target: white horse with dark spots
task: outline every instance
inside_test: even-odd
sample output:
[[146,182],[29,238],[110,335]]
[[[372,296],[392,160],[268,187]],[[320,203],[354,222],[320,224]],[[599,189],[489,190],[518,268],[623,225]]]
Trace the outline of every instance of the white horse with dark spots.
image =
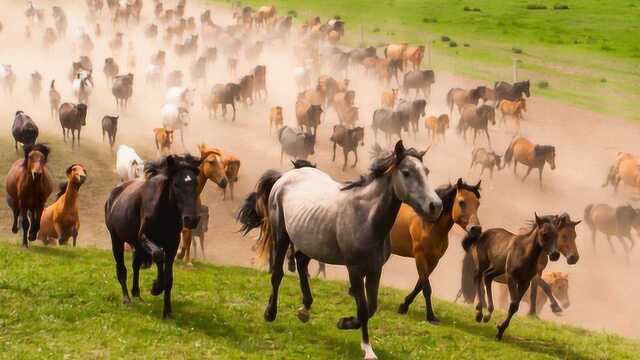
[[293,245],[304,305],[298,311],[298,318],[304,322],[308,321],[313,300],[308,279],[308,265],[311,258],[327,264],[346,265],[349,274],[350,288],[349,293],[355,298],[358,316],[342,317],[338,323],[338,329],[362,329],[361,348],[364,352],[365,359],[377,359],[369,340],[368,321],[376,312],[379,285],[382,267],[390,255],[389,233],[402,203],[408,204],[426,221],[434,222],[442,211],[442,201],[428,183],[428,170],[422,162],[423,152],[405,148],[400,140],[395,146],[395,151],[373,161],[368,174],[361,176],[360,180],[345,185],[337,182],[320,170],[307,167],[288,171],[284,173],[273,170],[265,172],[257,184],[257,190],[248,196],[237,217],[245,234],[260,226],[261,232],[256,244],[257,256],[268,261],[271,274],[272,292],[263,317],[268,321],[275,320],[277,312],[278,289],[284,274],[283,265],[288,248]]

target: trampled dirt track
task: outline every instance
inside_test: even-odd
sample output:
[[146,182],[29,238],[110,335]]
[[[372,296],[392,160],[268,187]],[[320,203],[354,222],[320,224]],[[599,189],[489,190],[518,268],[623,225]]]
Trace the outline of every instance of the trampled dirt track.
[[[544,169],[544,191],[539,190],[535,172],[523,185],[508,168],[496,174],[494,180],[484,179],[480,217],[484,228],[503,227],[515,231],[536,212],[546,214],[567,211],[575,218],[581,218],[585,205],[595,202],[622,204],[632,199],[628,191],[614,196],[612,190],[600,188],[608,167],[618,151],[635,152],[640,128],[635,124],[577,109],[537,96],[533,88],[521,134],[538,143],[555,145],[557,150],[557,170]],[[229,150],[242,160],[240,179],[236,191],[236,200],[223,202],[220,192],[209,183],[203,197],[213,211],[207,242],[207,260],[217,263],[251,266],[251,239],[239,237],[233,215],[245,194],[251,190],[260,174],[268,168],[289,168],[289,161],[279,164],[280,147],[268,131],[268,111],[271,106],[283,105],[286,124],[295,124],[294,105],[297,92],[291,69],[296,66],[290,46],[268,46],[259,63],[267,65],[268,100],[245,109],[240,104],[237,120],[209,120],[206,112],[200,105],[201,88],[197,97],[193,120],[186,132],[186,150],[196,153],[196,144],[203,142]],[[617,253],[612,255],[603,237],[598,238],[598,251],[593,251],[588,230],[584,224],[578,227],[580,260],[576,266],[568,266],[563,259],[550,265],[548,270],[569,271],[572,306],[559,318],[544,310],[542,317],[595,329],[601,329],[635,337],[640,336],[636,299],[640,294],[640,284],[634,275],[640,272],[640,259],[637,248],[627,260],[616,240]],[[74,29],[83,25],[93,37],[93,27],[85,24],[86,9],[83,2],[63,3],[71,26],[66,40],[47,50],[42,47],[42,30],[33,30],[32,40],[26,40],[24,10],[21,4],[3,4],[0,63],[13,65],[18,78],[13,96],[3,96],[0,100],[7,135],[16,109],[28,111],[44,131],[59,134],[59,122],[49,118],[46,91],[52,77],[63,95],[63,101],[74,101],[67,75],[73,56],[70,42]],[[159,112],[164,96],[164,86],[147,86],[144,82],[144,70],[151,53],[162,48],[167,50],[169,70],[182,69],[189,84],[188,61],[177,59],[162,41],[145,41],[141,28],[126,31],[125,41],[134,40],[137,62],[134,93],[129,109],[122,113],[117,143],[148,149],[153,146],[151,129],[161,126]],[[342,180],[353,179],[366,170],[368,163],[367,149],[374,143],[369,127],[371,115],[378,106],[382,86],[357,70],[349,73],[360,111],[360,124],[366,127],[365,149],[360,149],[360,162],[357,168],[342,172],[340,151],[337,163],[332,163],[329,138],[332,126],[338,122],[332,108],[319,130],[319,144],[311,160],[321,169]],[[464,143],[454,132],[458,117],[455,110],[451,128],[447,134],[447,142],[433,147],[426,158],[433,186],[463,177],[470,182],[477,182],[478,170],[468,171],[473,145]],[[88,124],[82,135],[94,141],[87,141],[81,146],[94,146],[100,135],[100,120],[104,114],[117,113],[114,99],[102,73],[104,58],[110,55],[106,43],[113,33],[112,27],[102,18],[103,36],[98,40],[92,56],[96,89],[91,97]],[[462,231],[455,227],[451,234],[449,250],[431,278],[435,296],[452,301],[459,287]],[[435,64],[436,79],[427,113],[436,115],[445,112],[445,94],[452,87],[469,88],[479,83],[440,72]],[[412,260],[393,256],[384,268],[383,283],[401,288],[413,287],[417,276]],[[43,74],[45,91],[36,106],[32,104],[27,88],[29,74],[37,69]],[[512,138],[511,132],[500,125],[490,128],[494,150],[503,153]],[[231,81],[225,66],[225,57],[221,56],[213,69],[208,70],[207,89],[216,83]],[[108,237],[80,233],[81,243],[108,247]],[[422,125],[416,140],[405,134],[405,141],[412,146],[424,149],[429,143]],[[230,24],[231,18],[228,10],[214,9],[213,18],[217,24]],[[249,64],[241,59],[237,73],[242,76],[257,64]],[[126,68],[126,46],[116,58],[123,73]],[[329,266],[329,277],[344,278],[344,269]],[[143,11],[143,25],[153,20],[149,1]],[[196,15],[202,11],[200,6],[190,3],[186,12]],[[413,311],[423,311],[423,300],[419,296]],[[484,137],[479,137],[477,146],[487,146]],[[46,2],[48,16],[54,2]],[[82,218],[85,223],[102,220]],[[108,194],[90,194],[105,198]],[[183,151],[179,144],[174,150]]]

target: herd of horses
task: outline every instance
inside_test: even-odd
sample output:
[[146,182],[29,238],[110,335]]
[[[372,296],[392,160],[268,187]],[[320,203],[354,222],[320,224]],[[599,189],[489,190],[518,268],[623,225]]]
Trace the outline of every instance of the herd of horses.
[[[556,147],[539,144],[518,134],[530,93],[529,81],[481,86],[471,89],[452,88],[445,96],[449,114],[426,114],[431,101],[431,86],[436,80],[433,70],[421,70],[424,47],[393,43],[384,48],[384,57],[379,57],[375,47],[344,50],[336,45],[344,35],[346,23],[337,17],[322,24],[319,17],[310,18],[295,30],[291,15],[278,16],[274,5],[257,8],[234,6],[234,24],[224,27],[214,23],[209,9],[198,18],[186,16],[186,0],[180,0],[174,9],[154,0],[153,19],[143,28],[146,39],[156,39],[164,28],[163,40],[175,57],[194,59],[190,70],[195,88],[185,86],[181,70],[167,71],[163,48],[152,55],[143,77],[148,85],[157,86],[166,78],[166,100],[159,112],[163,125],[152,130],[159,158],[145,162],[130,146],[120,145],[115,153],[119,183],[109,194],[104,210],[124,304],[140,296],[139,270],[155,264],[158,272],[150,293],[164,296],[163,318],[172,315],[173,264],[177,257],[190,265],[193,239],[199,237],[202,254],[209,213],[200,196],[209,180],[233,198],[241,160],[222,149],[200,144],[198,156],[175,154],[173,135],[179,131],[184,146],[183,132],[195,110],[196,92],[213,121],[220,107],[226,119],[226,105],[231,105],[235,122],[237,101],[247,108],[268,98],[267,66],[255,64],[264,48],[297,35],[295,49],[300,65],[292,71],[299,91],[293,110],[297,125],[285,125],[282,104],[271,107],[268,125],[281,149],[281,163],[285,154],[295,159],[292,170],[266,170],[258,180],[254,191],[246,197],[236,217],[244,235],[257,228],[256,255],[267,264],[271,277],[271,293],[263,318],[275,321],[285,259],[298,274],[303,301],[297,315],[303,323],[310,319],[312,302],[308,266],[311,258],[322,263],[346,266],[350,293],[356,304],[356,315],[341,317],[338,329],[361,329],[365,359],[376,359],[370,340],[368,322],[377,310],[381,271],[391,254],[416,260],[417,283],[397,310],[403,315],[421,291],[426,302],[426,322],[439,323],[431,301],[432,290],[429,278],[448,249],[450,231],[456,223],[465,233],[460,296],[470,303],[476,302],[476,321],[488,322],[494,310],[492,282],[506,283],[509,296],[508,316],[498,327],[496,338],[500,340],[523,299],[529,300],[531,315],[548,299],[553,312],[562,312],[555,295],[566,299],[567,274],[544,272],[549,261],[557,261],[562,254],[571,266],[579,261],[575,229],[579,222],[566,213],[533,217],[527,228],[515,233],[502,228],[483,229],[478,214],[481,201],[481,182],[469,185],[461,177],[455,183],[433,188],[423,160],[430,148],[421,151],[404,146],[403,132],[417,137],[422,119],[434,146],[444,140],[456,107],[459,116],[456,129],[466,142],[467,130],[486,135],[488,148],[473,149],[471,167],[478,165],[492,174],[511,164],[515,176],[518,162],[528,168],[523,180],[536,168],[541,188],[544,165],[555,170]],[[22,226],[22,246],[39,238],[43,243],[65,245],[70,238],[75,247],[80,227],[78,193],[89,172],[82,164],[71,164],[54,202],[45,206],[55,187],[47,163],[51,149],[37,141],[40,130],[30,115],[17,110],[12,129],[16,150],[21,143],[24,155],[12,165],[6,179],[7,202],[13,213],[12,232],[17,233]],[[95,41],[104,41],[115,55],[122,50],[127,33],[140,28],[145,19],[142,0],[107,0],[108,12],[103,13],[103,0],[87,0],[88,18],[94,27],[93,36],[85,30],[74,36],[74,48],[79,57],[72,62],[69,78],[76,102],[64,102],[52,79],[49,91],[50,117],[59,119],[65,143],[69,137],[73,147],[80,146],[80,132],[85,125],[94,86],[91,52]],[[308,161],[320,140],[318,128],[332,108],[338,119],[329,137],[335,162],[337,146],[343,150],[343,170],[347,169],[349,153],[354,153],[354,168],[358,162],[358,148],[364,146],[365,128],[360,122],[355,93],[345,75],[356,66],[387,88],[381,95],[380,108],[374,110],[370,126],[376,142],[370,169],[356,181],[340,183]],[[595,237],[598,231],[606,235],[612,250],[611,236],[618,237],[626,252],[635,246],[630,229],[640,230],[640,210],[627,205],[616,208],[602,203],[586,206],[583,219]],[[131,69],[136,60],[130,53],[126,64],[131,72],[123,73],[113,56],[105,59],[103,71],[119,110],[126,111],[138,76]],[[64,38],[68,22],[63,8],[56,6],[52,11],[55,27],[46,27],[46,12],[30,2],[25,13],[29,38],[41,29],[47,46]],[[212,85],[209,92],[196,87],[206,76],[207,66],[218,61],[218,47],[227,58],[228,69],[234,78],[238,59],[252,63],[251,71],[236,82]],[[632,154],[620,153],[609,171],[604,185],[640,187],[640,163]],[[496,111],[516,122],[515,135],[502,156],[491,145],[490,125],[496,125]],[[102,135],[113,149],[117,141],[119,115],[105,115],[102,120]],[[17,80],[10,65],[1,65],[0,84],[9,93]],[[133,283],[129,293],[124,255],[127,246],[133,250]],[[42,74],[32,73],[29,88],[35,102],[40,97]],[[119,29],[112,39],[102,39],[104,27]],[[387,149],[376,143],[379,130],[386,137]],[[198,57],[200,42],[209,45]],[[264,39],[253,43],[244,40],[257,37]],[[399,88],[390,87],[394,79]]]

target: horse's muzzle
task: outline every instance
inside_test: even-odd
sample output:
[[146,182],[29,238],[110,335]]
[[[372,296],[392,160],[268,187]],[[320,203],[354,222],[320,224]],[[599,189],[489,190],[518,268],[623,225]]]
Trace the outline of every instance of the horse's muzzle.
[[435,222],[440,216],[442,212],[443,206],[442,202],[440,201],[430,201],[424,210],[424,218],[429,222]]
[[567,262],[569,265],[573,265],[577,263],[579,259],[579,255],[575,254],[573,254],[568,257],[567,258]]
[[552,252],[549,255],[550,260],[552,261],[556,261],[560,258],[560,254],[557,250]]
[[467,231],[470,237],[475,238],[479,237],[480,236],[482,232],[482,228],[480,225],[476,224],[475,224],[467,227]]
[[183,225],[188,229],[195,229],[197,226],[199,222],[200,218],[199,216],[183,216]]
[[228,184],[228,180],[225,178],[223,178],[219,181],[218,186],[223,189],[225,189],[226,188]]

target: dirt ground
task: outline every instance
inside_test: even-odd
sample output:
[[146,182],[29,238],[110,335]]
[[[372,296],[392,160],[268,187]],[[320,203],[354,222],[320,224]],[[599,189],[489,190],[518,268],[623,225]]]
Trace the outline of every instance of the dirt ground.
[[[515,231],[536,213],[541,214],[569,212],[574,219],[581,219],[586,205],[597,201],[615,205],[630,202],[633,195],[627,190],[615,195],[612,190],[600,188],[608,167],[618,151],[635,152],[640,128],[635,124],[567,106],[551,100],[537,97],[533,88],[521,134],[538,143],[556,145],[556,171],[544,170],[544,190],[539,189],[535,173],[523,184],[508,168],[496,174],[492,181],[484,175],[480,216],[483,228],[502,227]],[[295,125],[294,105],[297,92],[292,71],[296,65],[291,44],[269,46],[258,62],[267,65],[268,99],[246,109],[239,105],[237,120],[209,120],[206,111],[199,106],[203,88],[198,89],[192,122],[185,133],[185,150],[179,144],[174,150],[196,152],[196,145],[202,142],[225,149],[243,160],[235,201],[222,201],[221,192],[210,183],[202,194],[212,213],[206,245],[206,259],[214,263],[252,266],[252,237],[244,238],[238,235],[234,215],[244,195],[252,190],[258,177],[268,168],[285,169],[290,167],[288,160],[280,165],[280,147],[268,129],[268,113],[271,106],[280,105],[284,107],[285,123]],[[588,229],[582,223],[578,228],[578,244],[581,257],[578,265],[570,266],[563,259],[548,266],[550,271],[567,271],[570,275],[571,307],[559,318],[546,309],[540,314],[544,318],[634,337],[640,337],[636,297],[640,296],[640,284],[634,275],[640,273],[640,257],[637,249],[627,258],[616,240],[614,255],[602,237],[597,238],[597,250],[592,246]],[[14,95],[0,97],[0,108],[8,134],[15,110],[25,109],[45,131],[59,134],[59,122],[49,118],[46,92],[53,77],[64,101],[74,101],[67,77],[71,62],[75,57],[71,44],[74,29],[82,26],[93,36],[93,27],[86,23],[84,1],[64,6],[71,26],[67,37],[48,50],[42,47],[42,28],[34,27],[30,40],[25,38],[25,21],[23,3],[3,4],[0,63],[12,64],[18,78]],[[177,59],[162,40],[148,41],[142,35],[142,27],[125,29],[125,44],[132,40],[137,61],[134,93],[129,109],[121,113],[117,143],[149,150],[153,145],[151,129],[162,126],[159,115],[164,97],[165,86],[147,86],[144,81],[144,70],[152,53],[159,49],[167,49],[168,70],[184,70],[186,83],[190,82],[188,67],[190,60]],[[360,161],[357,168],[341,172],[341,153],[336,164],[331,161],[330,132],[337,119],[332,109],[319,129],[319,144],[311,161],[339,180],[354,179],[367,169],[369,147],[375,143],[369,126],[372,113],[378,107],[382,86],[356,69],[349,74],[360,111],[360,124],[366,127],[365,149],[360,149]],[[480,169],[469,171],[472,143],[465,144],[455,132],[458,116],[454,109],[452,125],[447,134],[447,143],[433,146],[425,159],[431,171],[430,179],[433,185],[454,182],[458,177],[476,183]],[[106,9],[100,19],[103,30],[92,56],[96,88],[90,99],[88,121],[83,137],[98,141],[100,137],[100,121],[103,115],[119,113],[102,71],[105,57],[112,56],[106,44],[114,32],[106,17]],[[459,287],[461,260],[464,252],[459,244],[462,237],[462,230],[455,227],[451,234],[449,250],[430,279],[436,297],[453,301]],[[434,64],[436,81],[427,110],[428,115],[445,113],[445,94],[452,87],[470,88],[480,83],[438,71],[438,64]],[[413,260],[393,256],[384,268],[383,281],[385,285],[406,289],[414,286],[417,276]],[[498,124],[490,129],[494,149],[500,154],[505,151],[514,133],[507,127],[501,126],[498,115]],[[29,74],[37,69],[44,76],[44,95],[36,105],[32,104],[27,87]],[[233,80],[226,71],[226,59],[223,54],[208,72],[206,87]],[[430,144],[422,125],[416,140],[404,133],[405,143],[423,149]],[[81,243],[107,247],[110,241],[103,235],[81,234]],[[216,8],[213,12],[214,23],[223,24],[231,23],[230,12]],[[328,266],[329,278],[346,278],[343,267]],[[122,73],[126,71],[126,46],[116,57]],[[150,2],[146,1],[142,24],[153,21]],[[246,74],[254,65],[240,59],[238,75]],[[189,14],[199,15],[201,7],[191,2],[186,9]],[[40,6],[47,6],[47,23],[51,22],[49,6],[58,2],[38,2]],[[423,311],[423,300],[417,298],[415,311]],[[479,137],[477,145],[487,147],[485,137]],[[102,221],[84,218],[85,222]],[[107,194],[90,194],[106,198]]]

